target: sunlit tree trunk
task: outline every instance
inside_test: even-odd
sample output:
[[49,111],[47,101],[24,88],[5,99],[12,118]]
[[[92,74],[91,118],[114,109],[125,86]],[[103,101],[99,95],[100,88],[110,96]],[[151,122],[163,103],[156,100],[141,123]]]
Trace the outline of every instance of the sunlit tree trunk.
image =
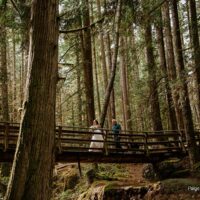
[[37,0],[32,0],[31,15],[30,42],[28,65],[28,74],[26,88],[26,93],[23,108],[23,114],[17,146],[11,176],[9,182],[5,200],[20,200],[24,199],[35,200],[49,200],[51,196],[51,189],[54,161],[55,129],[55,112],[56,90],[56,85],[58,78],[57,70],[58,44],[58,23],[57,19],[58,1],[54,0],[50,1],[46,0],[41,1]]

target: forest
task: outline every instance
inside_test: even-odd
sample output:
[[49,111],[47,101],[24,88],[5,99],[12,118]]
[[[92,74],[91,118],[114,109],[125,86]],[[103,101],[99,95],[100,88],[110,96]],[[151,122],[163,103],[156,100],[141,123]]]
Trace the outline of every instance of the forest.
[[[182,134],[186,141],[186,146],[188,153],[188,161],[191,174],[200,174],[200,146],[196,139],[200,129],[200,46],[199,42],[200,22],[200,2],[195,0],[52,0],[0,0],[0,123],[20,123],[19,132],[13,164],[1,161],[1,177],[7,177],[7,189],[4,196],[4,200],[50,200],[52,192],[52,183],[55,160],[56,145],[55,132],[56,126],[63,126],[72,128],[77,130],[90,127],[96,118],[102,129],[112,130],[112,120],[116,119],[124,133],[131,133],[176,131]],[[0,157],[5,151],[2,136],[4,134],[0,127]],[[0,188],[2,182],[0,177]]]

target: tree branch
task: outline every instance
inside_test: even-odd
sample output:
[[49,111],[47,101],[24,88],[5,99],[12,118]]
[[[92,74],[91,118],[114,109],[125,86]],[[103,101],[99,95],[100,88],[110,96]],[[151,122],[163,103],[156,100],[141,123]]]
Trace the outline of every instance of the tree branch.
[[150,15],[157,9],[163,5],[167,0],[164,0],[162,1],[151,10],[148,14]]
[[10,0],[15,10],[16,10],[20,17],[21,19],[21,14],[20,10],[17,6],[15,2],[16,1]]
[[104,17],[100,19],[95,22],[94,22],[88,26],[87,26],[80,28],[69,30],[61,30],[58,32],[63,33],[67,33],[65,34],[77,32],[90,28],[91,28],[96,25],[96,24],[101,23],[104,21]]

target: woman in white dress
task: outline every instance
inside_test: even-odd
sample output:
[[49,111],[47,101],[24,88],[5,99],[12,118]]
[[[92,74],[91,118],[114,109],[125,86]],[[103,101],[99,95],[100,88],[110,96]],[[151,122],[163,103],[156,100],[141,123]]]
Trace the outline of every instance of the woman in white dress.
[[[103,141],[104,140],[102,135],[102,131],[100,130],[100,126],[97,120],[95,120],[97,119],[93,120],[93,125],[90,127],[92,132],[95,133],[92,136],[91,140],[92,140],[90,144],[90,148],[89,151],[97,152],[101,152],[103,149],[104,144]],[[101,142],[97,142],[96,140],[100,141]],[[98,148],[96,149],[91,149],[93,148]],[[93,141],[94,139],[95,141]]]

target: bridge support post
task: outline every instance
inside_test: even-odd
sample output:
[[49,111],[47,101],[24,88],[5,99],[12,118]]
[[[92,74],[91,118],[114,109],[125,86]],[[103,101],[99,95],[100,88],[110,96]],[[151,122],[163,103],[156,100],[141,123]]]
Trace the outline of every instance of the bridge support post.
[[186,153],[186,149],[184,145],[183,138],[183,134],[180,130],[179,134],[179,138],[178,136],[180,142],[179,143],[180,147],[184,153],[185,151]]
[[144,134],[145,136],[145,147],[144,145],[145,150],[145,154],[148,156],[149,155],[148,144],[148,133],[145,132]]
[[77,158],[78,162],[78,166],[79,172],[80,177],[82,177],[82,170],[81,169],[80,158],[78,154]]
[[7,121],[5,124],[4,140],[4,152],[6,152],[8,148],[8,142],[9,138],[8,140],[9,130],[9,124]]
[[60,154],[62,151],[61,142],[62,128],[60,125],[58,128],[58,150]]
[[105,129],[105,134],[104,143],[104,147],[105,155],[108,155],[108,151],[107,140],[108,131],[106,130]]

